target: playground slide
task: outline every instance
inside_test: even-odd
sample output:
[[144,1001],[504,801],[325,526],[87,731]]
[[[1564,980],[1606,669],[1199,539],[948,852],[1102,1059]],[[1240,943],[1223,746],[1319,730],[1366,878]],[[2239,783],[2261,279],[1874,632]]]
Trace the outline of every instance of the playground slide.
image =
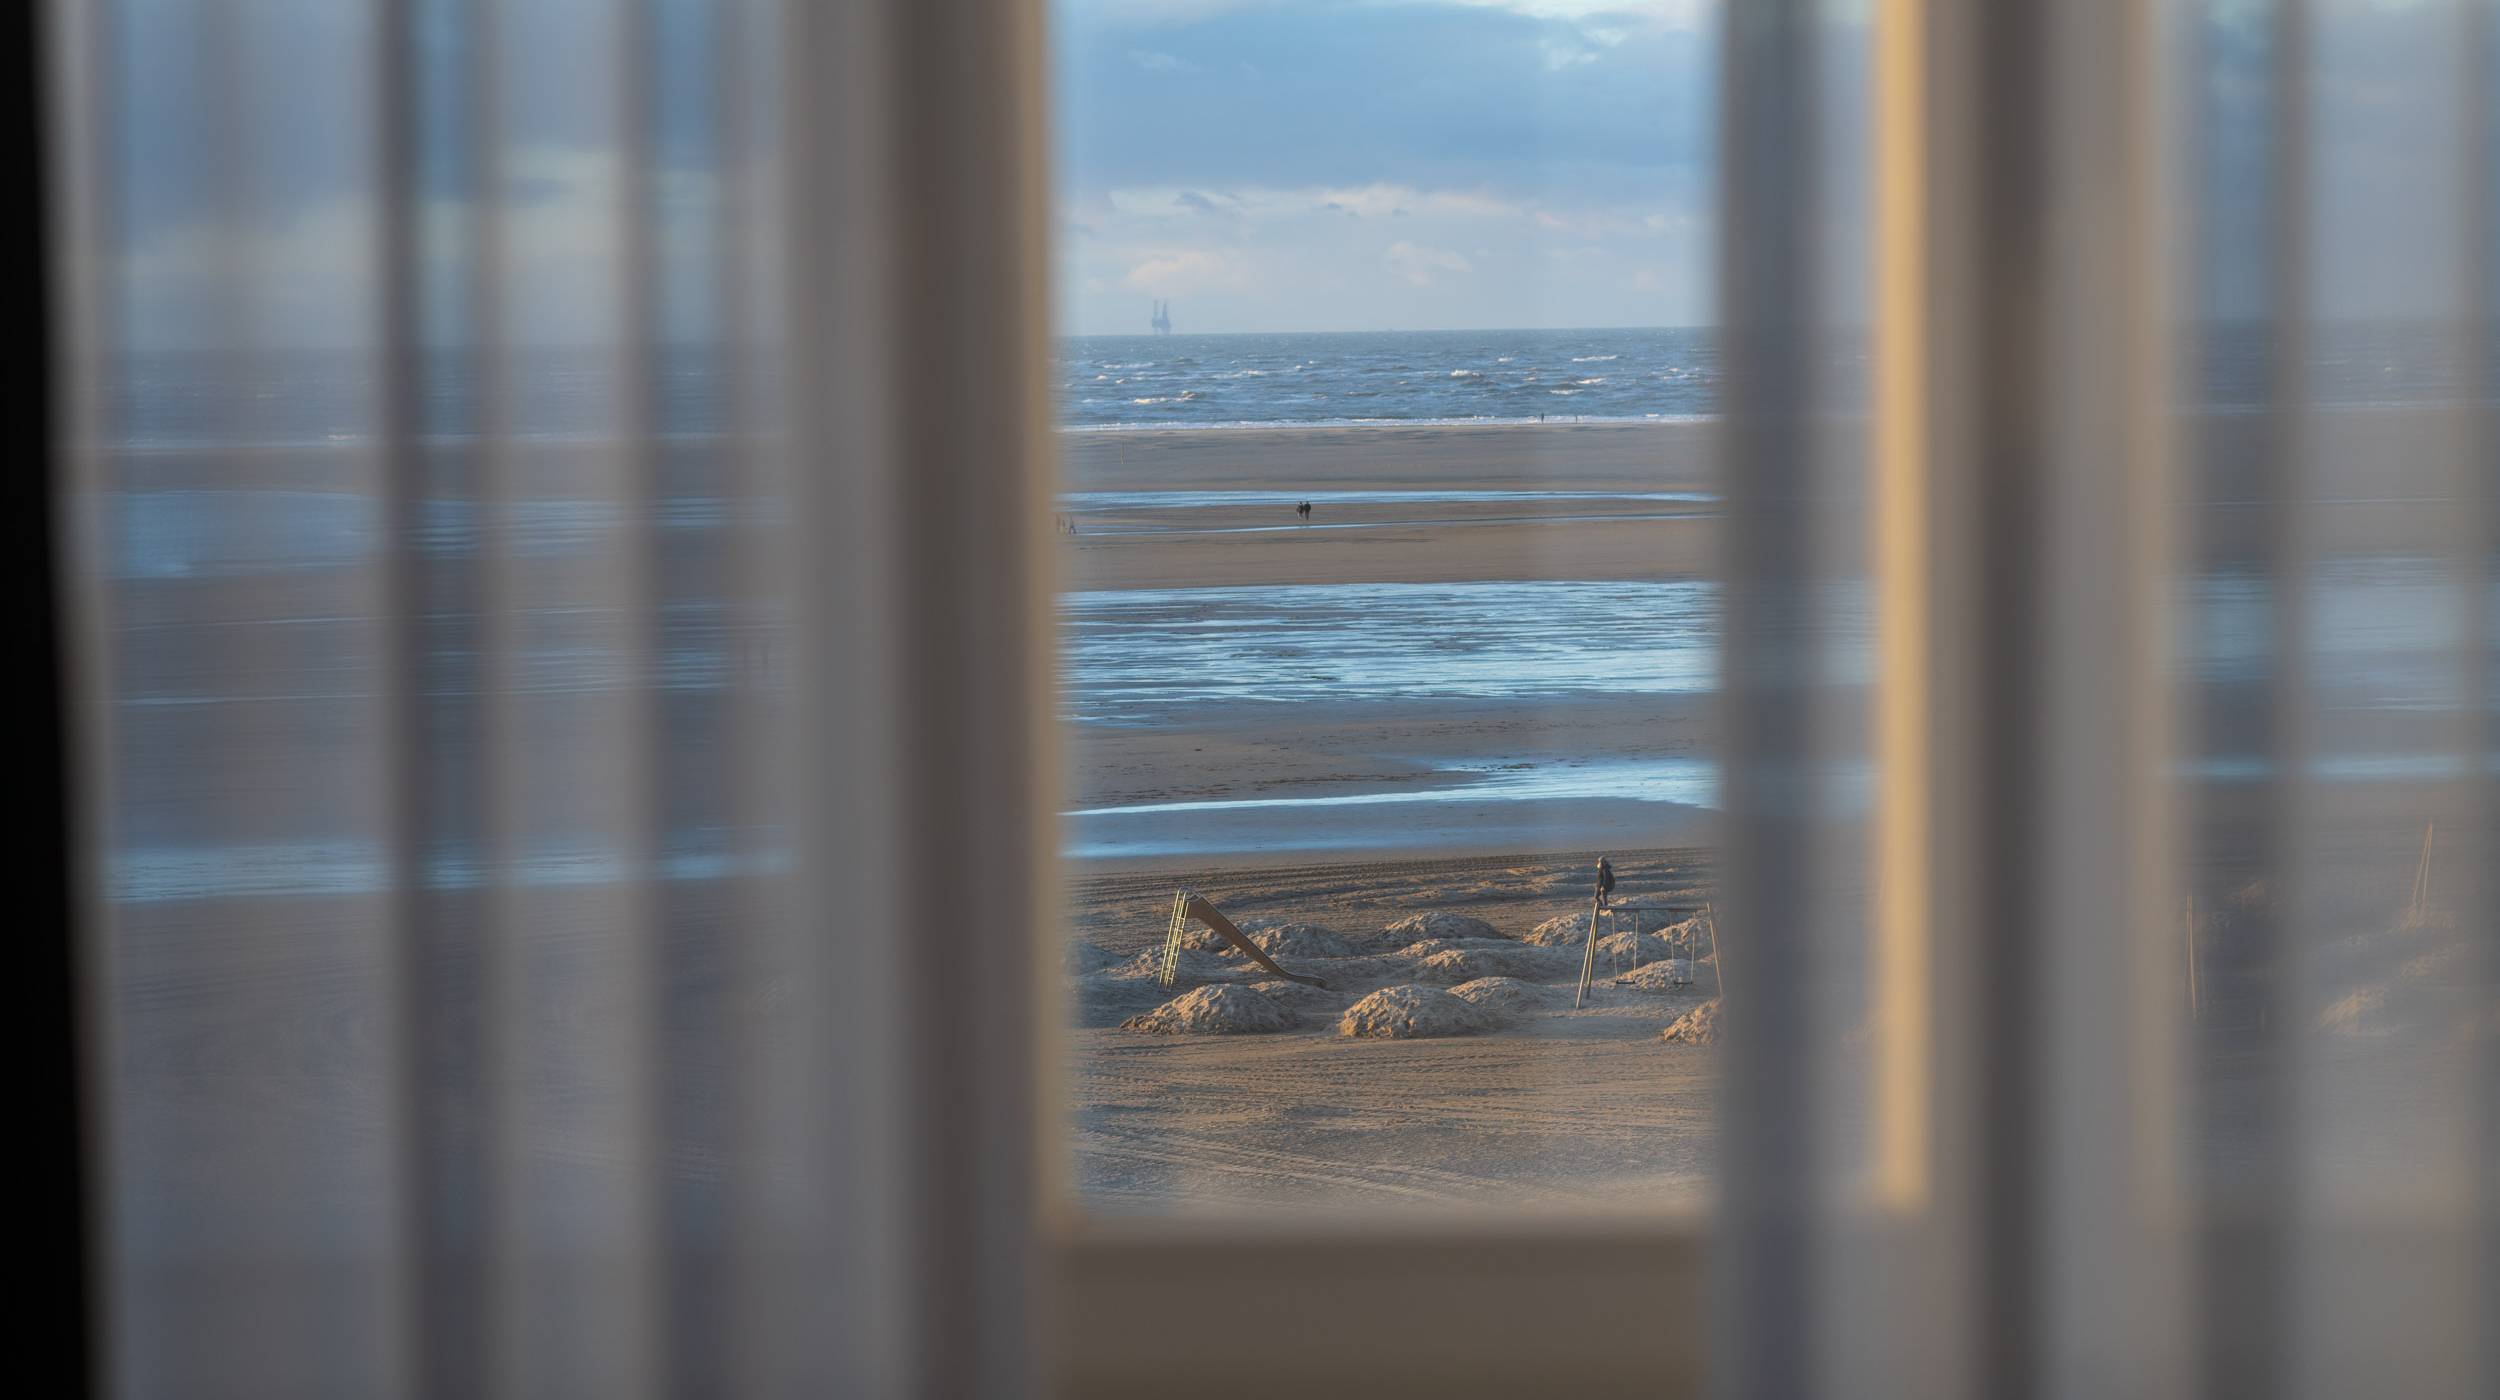
[[1168,932],[1163,981],[1167,987],[1171,984],[1173,966],[1184,917],[1194,919],[1214,931],[1250,959],[1277,977],[1304,985],[1327,990],[1327,984],[1318,977],[1295,974],[1285,970],[1254,944],[1227,918],[1203,897],[1185,889],[1176,896],[1172,921]]

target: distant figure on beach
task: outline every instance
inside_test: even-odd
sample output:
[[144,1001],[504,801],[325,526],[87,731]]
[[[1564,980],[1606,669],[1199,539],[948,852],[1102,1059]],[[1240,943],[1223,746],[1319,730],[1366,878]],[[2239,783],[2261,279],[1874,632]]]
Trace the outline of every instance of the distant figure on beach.
[[1297,505],[1297,513],[1303,523],[1308,523],[1312,513],[1312,507],[1310,501],[1304,500]]
[[1603,908],[1616,885],[1616,878],[1608,859],[1602,855],[1596,869],[1596,883],[1598,903]]

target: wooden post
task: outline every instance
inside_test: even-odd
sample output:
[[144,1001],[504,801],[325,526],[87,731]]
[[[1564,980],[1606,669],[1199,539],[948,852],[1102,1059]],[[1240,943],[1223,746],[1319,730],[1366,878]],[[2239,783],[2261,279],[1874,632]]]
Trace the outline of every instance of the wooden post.
[[1580,1009],[1584,1003],[1593,978],[1597,923],[1601,896],[1593,896],[1584,948],[1583,966],[1575,996],[1575,1009]]
[[2422,924],[2428,913],[2435,828],[2435,820],[2426,823],[2425,837],[2412,893],[2408,915],[2408,924],[2417,928]]
[[2196,948],[2194,898],[2192,892],[2187,897],[2185,923],[2186,970],[2192,1022],[2201,1020],[2201,999]]
[[[1705,902],[1705,916],[1709,925],[1713,955],[1714,979],[1720,998],[1724,1000],[1724,980],[1723,961],[1716,933],[1715,912],[1714,905]],[[1722,1007],[1722,1017],[1726,1013]]]

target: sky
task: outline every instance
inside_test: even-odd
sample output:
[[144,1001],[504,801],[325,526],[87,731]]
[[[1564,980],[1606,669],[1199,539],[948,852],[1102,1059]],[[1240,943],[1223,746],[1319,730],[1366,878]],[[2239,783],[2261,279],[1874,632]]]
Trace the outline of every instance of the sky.
[[1076,333],[1142,331],[1154,298],[1169,298],[1179,330],[1235,331],[1699,324],[1710,319],[1715,13],[1701,0],[1161,0],[1056,0],[1053,62],[1058,301],[1061,328]]
[[[1067,332],[1142,332],[1159,297],[1183,331],[1679,326],[1713,321],[1717,0],[1046,0],[1053,119],[1050,223],[1058,327]],[[100,260],[127,345],[348,347],[369,341],[376,307],[372,4],[337,0],[117,0],[105,242],[71,252]],[[506,69],[493,104],[449,88],[430,89],[419,216],[427,339],[465,337],[481,182],[461,164],[475,122],[498,122],[502,256],[498,313],[515,344],[589,345],[615,336],[626,189],[617,133],[617,19],[626,3],[650,6],[660,55],[640,225],[658,264],[657,332],[675,342],[718,337],[716,256],[773,206],[769,164],[722,142],[725,94],[768,110],[771,85],[752,74],[736,95],[714,86],[717,0],[535,0],[491,8]],[[2424,317],[2454,305],[2455,0],[2318,0],[2316,242],[2321,314],[2329,318]],[[2208,316],[2247,316],[2267,289],[2264,0],[2193,0],[2202,27],[2183,45],[2173,150],[2196,217],[2182,241],[2189,305]],[[1819,244],[1832,319],[1863,321],[1868,264],[1866,17],[1873,0],[1827,0]],[[428,73],[461,70],[454,0],[420,0]]]
[[[1712,321],[1715,0],[1056,0],[1058,320],[1071,333],[1143,331],[1153,298],[1171,298],[1177,329],[1210,331],[1688,325]],[[2314,200],[2318,312],[2335,320],[2436,316],[2455,302],[2454,6],[2447,0],[2318,0]],[[2180,8],[2203,23],[2174,53],[2184,77],[2173,113],[2178,180],[2201,194],[2180,241],[2186,296],[2207,317],[2249,317],[2267,303],[2266,6],[2261,0],[2205,0]],[[1834,321],[1866,319],[1869,263],[1867,13],[1865,0],[1830,0],[1823,35],[1824,294]]]

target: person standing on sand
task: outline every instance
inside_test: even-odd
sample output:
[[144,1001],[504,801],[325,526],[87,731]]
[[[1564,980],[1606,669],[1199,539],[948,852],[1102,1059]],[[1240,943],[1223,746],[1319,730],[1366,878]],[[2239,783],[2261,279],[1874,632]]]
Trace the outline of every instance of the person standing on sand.
[[1304,500],[1297,505],[1297,513],[1303,523],[1308,524],[1312,513],[1312,507],[1310,501]]
[[1596,869],[1597,900],[1601,908],[1605,906],[1616,884],[1615,875],[1607,858],[1602,855]]

